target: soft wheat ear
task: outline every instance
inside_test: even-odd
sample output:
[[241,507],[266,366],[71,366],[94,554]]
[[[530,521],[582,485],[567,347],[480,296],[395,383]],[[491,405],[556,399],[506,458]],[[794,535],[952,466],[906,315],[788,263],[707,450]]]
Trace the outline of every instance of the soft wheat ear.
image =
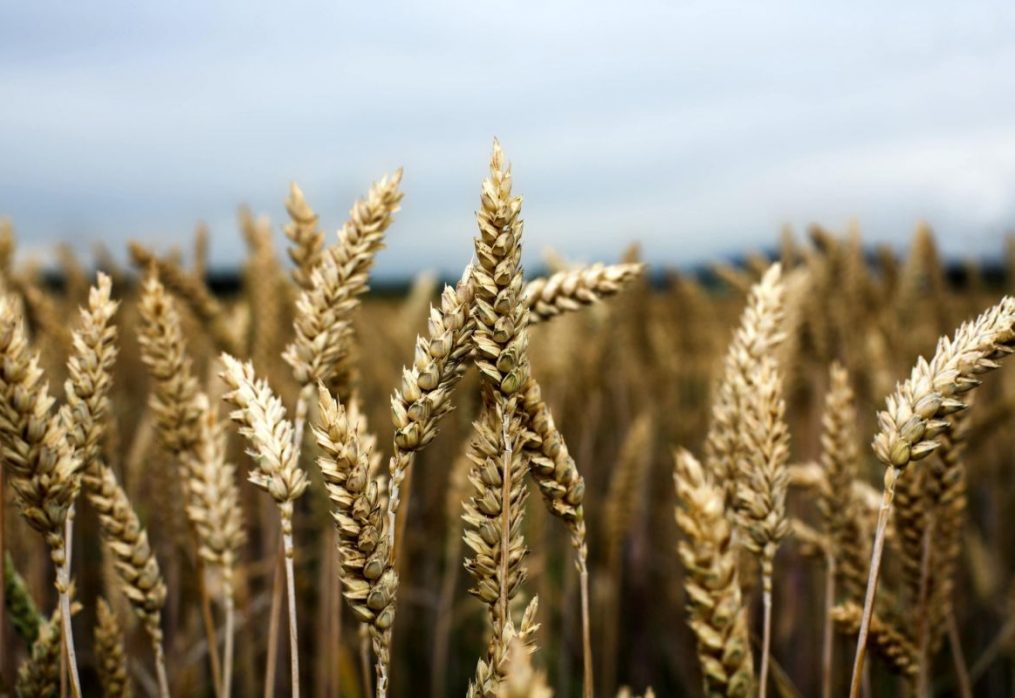
[[962,325],[951,338],[944,337],[939,340],[935,354],[929,362],[921,358],[914,367],[910,376],[886,401],[886,408],[878,414],[879,431],[871,445],[875,454],[886,466],[882,504],[879,513],[851,683],[850,698],[858,696],[871,617],[873,610],[886,529],[898,479],[903,476],[910,463],[921,460],[939,448],[942,434],[950,428],[949,416],[966,407],[964,394],[980,385],[979,375],[998,367],[998,361],[1011,353],[1015,338],[1015,299],[1006,296],[1001,302],[986,311],[975,320]]
[[76,697],[81,695],[71,627],[69,570],[66,564],[65,526],[68,514],[78,490],[77,474],[80,470],[75,452],[66,432],[67,419],[51,411],[54,402],[43,379],[37,355],[29,350],[21,319],[15,313],[7,296],[0,299],[0,351],[4,359],[0,364],[0,434],[3,438],[2,455],[6,472],[22,513],[29,525],[43,535],[50,549],[50,555],[56,570],[56,588],[59,594],[63,634],[71,676],[71,686]]
[[706,695],[749,696],[755,693],[755,682],[747,624],[747,610],[742,598],[737,571],[737,553],[729,514],[725,510],[723,490],[689,452],[680,449],[675,456],[674,479],[679,505],[676,511],[677,523],[684,537],[679,544],[678,551],[685,570],[685,585],[690,626],[696,636]]
[[223,354],[221,359],[225,369],[221,376],[230,391],[223,398],[235,407],[230,417],[240,425],[240,433],[245,436],[250,444],[248,452],[258,465],[249,475],[250,482],[272,496],[278,508],[280,516],[285,565],[289,618],[292,693],[299,696],[299,656],[294,573],[293,515],[295,502],[305,491],[309,484],[306,474],[299,466],[300,446],[295,442],[293,424],[285,417],[285,408],[264,380],[257,379],[250,363],[242,363],[228,354]]
[[99,597],[96,604],[95,649],[96,665],[103,694],[106,698],[128,698],[132,695],[127,668],[127,660],[124,649],[123,634],[115,614],[103,598]]
[[629,283],[644,272],[645,265],[641,263],[625,263],[608,266],[598,263],[584,268],[560,271],[548,277],[533,279],[525,285],[522,296],[529,308],[529,323],[534,324],[551,319],[566,312],[574,311],[593,304],[618,293]]
[[166,596],[166,587],[157,561],[151,549],[147,534],[125,493],[108,466],[101,464],[86,473],[84,479],[89,502],[98,515],[101,533],[107,550],[114,558],[114,568],[120,580],[122,590],[149,637],[155,658],[160,698],[168,698],[169,690],[163,646],[163,633],[161,627],[162,609]]
[[312,427],[321,453],[318,463],[331,504],[331,512],[338,535],[343,593],[355,616],[369,631],[376,657],[377,697],[382,698],[387,692],[390,639],[390,629],[394,619],[397,588],[397,576],[392,566],[389,552],[390,540],[386,530],[389,520],[385,513],[378,482],[370,477],[371,445],[360,440],[358,418],[355,412],[349,414],[322,384],[319,388],[319,423]]

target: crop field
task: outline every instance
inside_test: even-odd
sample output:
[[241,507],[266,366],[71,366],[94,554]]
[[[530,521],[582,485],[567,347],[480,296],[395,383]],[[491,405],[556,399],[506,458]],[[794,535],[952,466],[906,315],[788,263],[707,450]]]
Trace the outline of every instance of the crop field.
[[487,175],[462,207],[476,211],[475,243],[454,261],[462,275],[447,284],[420,274],[405,293],[376,293],[369,276],[376,257],[400,244],[399,211],[414,199],[399,170],[367,183],[338,232],[321,230],[317,212],[346,209],[351,201],[308,201],[295,183],[285,199],[289,220],[273,222],[241,210],[238,226],[248,249],[233,289],[208,283],[206,229],[183,249],[160,249],[141,238],[123,255],[81,259],[61,247],[56,275],[14,254],[31,232],[0,222],[0,546],[5,557],[0,624],[0,695],[33,696],[582,697],[599,696],[1002,696],[1015,694],[1015,371],[1004,366],[1015,337],[1015,254],[999,249],[997,266],[945,264],[928,225],[918,225],[904,253],[866,244],[858,229],[773,233],[770,249],[691,273],[656,265],[633,245],[615,259],[582,266],[550,253],[537,276],[522,269],[524,161],[513,168],[495,142]]

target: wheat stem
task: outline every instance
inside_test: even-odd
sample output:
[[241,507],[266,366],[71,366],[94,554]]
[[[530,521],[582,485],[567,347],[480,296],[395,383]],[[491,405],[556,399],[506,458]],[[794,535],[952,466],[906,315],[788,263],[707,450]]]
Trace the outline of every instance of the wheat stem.
[[296,698],[300,695],[299,672],[299,656],[295,590],[293,560],[294,552],[292,533],[283,531],[283,541],[285,561],[286,584],[288,603],[290,650],[292,697]]
[[280,540],[278,548],[277,563],[274,568],[271,605],[269,615],[268,643],[266,653],[266,660],[264,698],[273,698],[275,690],[278,649],[278,640],[282,601],[283,555],[283,547]]
[[[877,523],[862,617],[858,637],[850,688],[850,698],[858,698],[860,694],[861,682],[864,666],[867,640],[876,592],[885,539],[885,534],[894,496],[894,478],[891,478],[890,487],[886,476],[886,485],[883,495],[882,505],[879,511]],[[895,472],[889,469],[885,475]]]
[[155,662],[159,694],[159,698],[169,698],[170,692],[163,647],[161,638],[151,638]]
[[223,674],[221,695],[227,698],[231,697],[233,665],[235,623],[235,606],[231,581],[227,586],[225,597],[224,624],[225,633],[223,659]]
[[[591,698],[594,694],[594,679],[592,657],[589,604],[589,585],[587,563],[587,549],[583,546],[578,555],[576,562],[579,573],[582,621],[583,671],[583,698]],[[613,687],[607,687],[608,691]]]
[[769,667],[769,661],[771,637],[772,587],[771,572],[766,572],[764,577],[763,603],[763,633],[761,663],[759,673],[758,698],[765,698],[767,691],[767,682]]
[[69,670],[70,686],[74,698],[82,698],[81,687],[72,632],[70,595],[69,588],[69,578],[66,570],[61,569],[58,574],[59,584],[59,602],[61,613],[62,632],[64,649],[66,653],[67,665]]
[[826,554],[825,592],[823,622],[824,622],[822,645],[822,698],[831,698],[834,642],[834,624],[831,616],[831,612],[835,602],[836,584],[836,560],[833,553],[829,550]]

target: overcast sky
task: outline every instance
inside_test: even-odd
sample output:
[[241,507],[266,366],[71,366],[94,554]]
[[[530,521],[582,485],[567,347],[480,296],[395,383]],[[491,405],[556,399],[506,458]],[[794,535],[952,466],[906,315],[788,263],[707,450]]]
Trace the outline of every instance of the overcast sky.
[[946,253],[957,256],[994,254],[1015,216],[1015,3],[931,2],[499,2],[119,2],[5,2],[0,10],[0,212],[13,216],[23,248],[40,249],[67,239],[85,251],[95,239],[118,251],[132,238],[185,247],[198,218],[211,225],[213,262],[229,263],[243,250],[235,224],[235,208],[243,202],[282,225],[288,181],[298,180],[331,235],[353,202],[379,175],[404,165],[405,204],[378,265],[380,273],[397,274],[428,267],[453,272],[469,260],[479,188],[493,136],[499,137],[514,167],[516,190],[525,196],[526,258],[532,264],[548,245],[575,259],[614,259],[630,240],[640,240],[649,259],[662,264],[691,264],[774,243],[783,222],[801,229],[814,220],[840,230],[855,216],[868,239],[904,245],[919,218],[932,223]]

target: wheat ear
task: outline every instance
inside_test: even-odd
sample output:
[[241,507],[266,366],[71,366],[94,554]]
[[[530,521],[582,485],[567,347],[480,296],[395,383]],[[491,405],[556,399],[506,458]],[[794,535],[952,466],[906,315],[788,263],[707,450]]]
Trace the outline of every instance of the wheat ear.
[[[916,676],[918,669],[918,650],[905,635],[880,619],[877,615],[872,615],[868,622],[869,641],[874,651],[894,673],[912,679]],[[849,602],[832,609],[832,620],[843,632],[852,635],[858,633],[863,619],[863,609],[857,603]]]
[[523,422],[514,412],[514,403],[498,394],[493,405],[486,405],[478,423],[468,456],[472,464],[469,479],[474,489],[471,497],[464,502],[465,543],[472,555],[466,557],[465,568],[473,576],[474,584],[468,591],[488,605],[492,632],[485,658],[478,662],[476,675],[466,695],[485,696],[496,691],[505,677],[509,650],[516,637],[525,644],[531,644],[531,634],[535,627],[535,597],[526,611],[517,632],[511,617],[511,605],[527,575],[524,560],[527,553],[522,528],[527,491],[525,485],[526,467],[522,444],[525,438]]
[[65,565],[67,552],[65,526],[68,513],[78,490],[77,473],[80,467],[67,433],[65,420],[51,411],[54,402],[43,379],[37,355],[29,350],[21,320],[14,312],[7,297],[0,299],[0,351],[4,359],[0,364],[0,434],[3,438],[3,463],[23,515],[30,526],[42,534],[46,541],[56,570],[56,588],[59,593],[64,642],[75,696],[81,696],[71,625],[69,571]]
[[548,277],[533,279],[525,285],[522,296],[529,309],[529,323],[533,324],[548,320],[561,314],[594,304],[621,291],[624,286],[644,272],[644,263],[623,263],[609,266],[598,263],[580,269],[560,271]]
[[712,408],[712,420],[706,437],[705,452],[705,464],[723,488],[728,513],[732,514],[736,497],[737,470],[747,448],[743,418],[746,402],[751,389],[755,367],[779,345],[784,338],[782,330],[783,304],[783,290],[780,267],[776,263],[765,273],[760,282],[751,288],[747,304],[724,360],[723,372]]
[[120,625],[114,613],[104,598],[98,597],[96,604],[96,625],[94,630],[96,667],[103,696],[107,698],[130,698],[132,694],[129,681],[123,635]]
[[721,695],[745,698],[754,694],[755,682],[747,624],[747,610],[742,599],[737,571],[737,550],[733,541],[733,528],[725,508],[723,490],[691,454],[682,449],[676,453],[674,479],[679,505],[676,511],[677,524],[684,536],[679,545],[678,552],[684,567],[689,625],[696,636],[706,695]]
[[[201,501],[194,501],[196,491],[190,484],[192,479],[203,474],[200,468],[191,467],[195,460],[199,437],[199,421],[208,408],[207,399],[199,404],[199,383],[194,374],[193,363],[187,352],[181,321],[174,302],[161,283],[157,270],[151,267],[143,283],[138,308],[140,319],[137,332],[142,360],[151,376],[153,385],[148,404],[155,418],[159,440],[176,461],[179,481],[184,493],[185,511],[195,547],[200,547],[200,529],[193,513],[200,511]],[[198,586],[201,599],[202,620],[209,645],[209,662],[216,691],[224,684],[202,558],[197,559]]]
[[961,325],[952,338],[944,337],[939,340],[935,354],[929,362],[921,358],[914,367],[909,378],[886,401],[886,408],[878,414],[879,431],[872,444],[873,452],[886,466],[882,502],[875,534],[862,620],[860,624],[850,692],[851,698],[858,697],[867,639],[876,592],[885,533],[897,483],[909,464],[927,457],[941,446],[940,436],[951,427],[946,417],[967,407],[962,395],[980,385],[979,375],[998,367],[998,361],[1012,352],[1011,346],[1015,341],[1015,299],[1006,296],[1001,302],[986,311],[975,320]]
[[159,257],[146,247],[133,241],[128,247],[133,263],[139,268],[145,270],[155,269],[159,277],[172,292],[179,297],[193,314],[198,318],[209,334],[216,347],[223,351],[236,353],[239,348],[238,338],[231,327],[223,307],[210,291],[202,278],[189,273],[173,260]]
[[299,466],[299,444],[295,443],[293,424],[287,420],[281,401],[271,390],[265,381],[256,379],[251,363],[243,363],[225,353],[221,358],[225,368],[222,377],[230,391],[223,398],[236,408],[229,416],[240,425],[240,431],[250,443],[249,453],[258,466],[249,475],[250,482],[272,496],[279,510],[284,552],[289,617],[292,696],[299,696],[299,670],[298,639],[293,561],[294,555],[292,519],[295,501],[304,493],[309,483],[305,473]]
[[553,692],[547,685],[545,674],[533,668],[531,660],[531,649],[516,638],[511,644],[508,654],[506,677],[497,690],[496,698],[552,698]]
[[782,395],[782,379],[773,359],[765,355],[756,367],[753,386],[744,392],[746,398],[743,418],[746,447],[739,462],[738,483],[736,506],[737,521],[746,534],[742,540],[744,547],[759,557],[762,574],[763,614],[763,634],[761,664],[759,675],[759,697],[763,698],[766,694],[771,634],[772,591],[775,556],[780,542],[791,532],[786,513],[786,497],[788,482],[786,467],[789,449],[789,434],[784,417],[785,405]]
[[160,697],[168,698],[169,690],[163,647],[163,635],[161,627],[161,614],[166,595],[166,588],[158,564],[149,544],[146,530],[142,526],[125,493],[110,468],[100,463],[84,476],[89,503],[98,514],[101,533],[107,550],[113,555],[115,571],[120,578],[122,589],[149,637],[154,652]]
[[383,237],[400,205],[402,195],[398,188],[402,177],[400,169],[392,176],[383,178],[372,186],[367,196],[355,204],[346,223],[338,234],[338,243],[324,251],[319,262],[310,273],[310,285],[301,292],[296,302],[296,316],[294,320],[295,337],[282,356],[293,369],[296,381],[305,387],[330,379],[346,348],[341,340],[349,328],[349,314],[359,302],[359,296],[367,290],[368,273],[376,254],[383,247]]
[[[61,628],[65,626],[61,618],[61,611],[59,607],[48,620],[40,626],[38,638],[32,645],[30,656],[19,666],[15,687],[15,694],[20,698],[49,698],[58,692],[61,657]],[[74,607],[70,612],[75,613],[78,608]]]
[[401,485],[418,452],[437,436],[439,420],[452,409],[451,395],[463,376],[471,358],[474,323],[471,312],[474,295],[472,266],[468,266],[454,289],[446,286],[441,296],[440,307],[431,307],[427,334],[417,337],[413,365],[403,368],[401,386],[392,396],[391,408],[394,431],[393,454],[389,462],[388,500],[387,505],[389,548],[393,566],[397,569],[398,549],[401,544],[400,536],[396,536],[396,521],[401,501]]
[[288,253],[295,266],[292,271],[292,278],[301,289],[308,290],[312,288],[312,272],[321,259],[325,238],[318,226],[318,216],[308,204],[300,187],[294,181],[290,186],[290,194],[286,201],[285,206],[291,221],[284,229],[285,236],[293,243],[288,249]]
[[203,393],[198,395],[196,403],[201,416],[198,423],[197,440],[192,450],[184,455],[183,462],[188,474],[185,484],[189,492],[186,512],[197,534],[199,555],[209,564],[216,566],[222,573],[222,599],[225,609],[225,642],[222,661],[221,695],[227,697],[231,695],[234,636],[234,567],[245,538],[243,518],[235,476],[235,468],[226,458],[226,432],[216,409]]
[[864,515],[861,505],[852,494],[852,486],[858,475],[859,456],[856,438],[856,412],[848,371],[836,361],[830,367],[829,384],[822,416],[820,471],[823,486],[818,488],[817,504],[828,540],[823,641],[822,695],[826,698],[830,696],[833,665],[834,631],[831,612],[836,600],[836,582],[842,578],[849,600],[862,598],[868,552],[864,546],[864,531],[860,524]]
[[4,583],[5,605],[11,625],[17,634],[29,645],[33,644],[37,639],[40,627],[46,620],[39,611],[27,587],[25,580],[18,572],[14,565],[13,559],[9,551],[4,551]]
[[380,497],[378,482],[370,477],[371,444],[361,441],[358,414],[348,413],[322,384],[319,388],[320,423],[312,427],[321,453],[317,460],[331,504],[332,515],[339,538],[339,554],[342,571],[343,593],[357,619],[368,628],[377,660],[376,669],[377,682],[376,695],[381,698],[387,694],[390,636],[390,629],[394,619],[397,581],[389,553],[390,539],[385,529],[389,521]]

